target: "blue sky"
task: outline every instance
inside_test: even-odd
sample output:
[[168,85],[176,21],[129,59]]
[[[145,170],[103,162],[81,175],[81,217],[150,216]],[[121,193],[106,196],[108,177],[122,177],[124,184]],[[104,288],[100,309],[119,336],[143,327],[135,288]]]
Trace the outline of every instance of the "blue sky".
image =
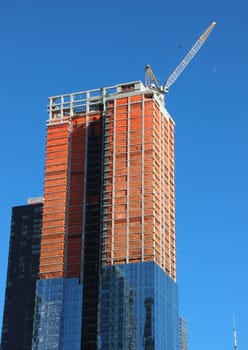
[[247,129],[248,125],[247,70],[248,52],[247,43],[248,21],[248,6],[245,0],[231,2],[211,0],[204,2],[193,0],[115,1],[45,0],[41,1],[21,0],[1,0],[0,5],[0,64],[1,135],[0,142],[2,169],[1,173],[0,266],[0,323],[2,319],[8,252],[11,210],[12,206],[25,204],[27,197],[42,196],[45,143],[47,97],[55,95],[113,85],[124,82],[144,79],[144,68],[147,63],[151,65],[158,79],[163,83],[200,35],[213,20],[217,25],[207,41],[190,64],[171,88],[166,97],[166,106],[176,123],[176,176],[178,281],[181,313],[188,321],[190,350],[233,349],[232,324],[233,313],[236,318],[239,350],[246,349],[248,345],[247,325],[248,321],[247,237],[248,231],[247,209],[248,201]]

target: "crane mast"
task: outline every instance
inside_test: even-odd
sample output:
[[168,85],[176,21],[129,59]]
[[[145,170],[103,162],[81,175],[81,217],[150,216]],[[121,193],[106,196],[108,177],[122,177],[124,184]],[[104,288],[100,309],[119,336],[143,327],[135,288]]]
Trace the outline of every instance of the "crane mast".
[[153,84],[155,88],[157,88],[159,90],[163,89],[162,88],[159,83],[152,70],[150,65],[148,63],[145,68],[146,74],[146,86],[151,86]]
[[185,57],[179,64],[172,73],[166,81],[163,86],[160,86],[149,64],[146,67],[146,86],[149,86],[151,82],[155,88],[159,91],[164,92],[168,92],[169,87],[173,84],[190,62],[205,42],[216,24],[216,22],[212,22],[211,24],[198,39],[190,50]]

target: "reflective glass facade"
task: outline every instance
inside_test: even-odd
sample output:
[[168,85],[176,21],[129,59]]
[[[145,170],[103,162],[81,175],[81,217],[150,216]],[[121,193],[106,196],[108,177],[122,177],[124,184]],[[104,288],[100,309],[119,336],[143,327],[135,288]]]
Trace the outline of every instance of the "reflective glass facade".
[[144,350],[179,350],[179,327],[178,304],[177,285],[159,266],[152,262],[146,263],[141,263],[110,266],[106,266],[103,270],[101,278],[100,305],[100,332],[98,349],[105,350],[115,349]]
[[80,350],[81,344],[82,310],[82,286],[77,278],[70,279],[54,279],[38,280],[36,288],[36,301],[33,340],[32,350]]

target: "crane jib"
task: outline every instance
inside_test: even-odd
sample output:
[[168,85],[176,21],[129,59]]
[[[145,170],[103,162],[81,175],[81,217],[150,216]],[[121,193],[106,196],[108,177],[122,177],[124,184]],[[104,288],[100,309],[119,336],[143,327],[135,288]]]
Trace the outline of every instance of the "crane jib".
[[216,24],[216,22],[212,22],[211,24],[203,33],[197,40],[193,46],[187,54],[179,64],[170,75],[163,86],[160,85],[150,66],[151,65],[146,65],[146,86],[151,86],[155,87],[158,91],[163,92],[168,92],[169,87],[173,84],[190,62],[205,42],[208,37]]
[[185,57],[180,63],[169,77],[166,82],[163,86],[163,91],[167,93],[168,89],[175,81],[186,67],[187,66],[198,51],[205,42],[208,37],[216,24],[216,22],[212,22],[211,24],[195,43]]

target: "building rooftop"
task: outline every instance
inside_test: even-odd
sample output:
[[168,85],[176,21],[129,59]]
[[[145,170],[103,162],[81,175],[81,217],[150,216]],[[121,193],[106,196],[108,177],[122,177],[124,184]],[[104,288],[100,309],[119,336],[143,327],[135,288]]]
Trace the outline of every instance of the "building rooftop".
[[59,120],[63,120],[74,115],[85,113],[100,111],[104,112],[105,103],[110,100],[120,97],[120,93],[124,97],[137,94],[144,93],[156,93],[156,95],[161,106],[164,106],[164,98],[163,94],[156,91],[151,87],[145,87],[141,81],[136,81],[132,82],[124,83],[113,86],[78,92],[54,96],[48,98],[49,100],[48,110],[49,118],[48,123],[58,122]]

